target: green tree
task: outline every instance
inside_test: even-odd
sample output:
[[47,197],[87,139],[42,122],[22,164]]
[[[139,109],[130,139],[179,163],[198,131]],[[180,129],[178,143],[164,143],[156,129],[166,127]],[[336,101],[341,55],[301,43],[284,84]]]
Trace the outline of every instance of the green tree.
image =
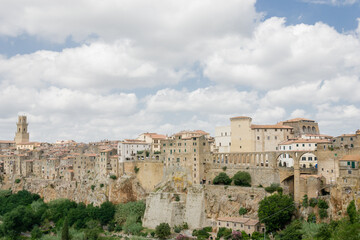
[[29,208],[27,208],[24,206],[19,206],[11,211],[4,215],[3,220],[2,229],[5,235],[11,237],[9,238],[14,239],[22,232],[24,232],[30,230],[34,224],[37,224],[33,211]]
[[235,185],[240,186],[251,186],[251,177],[249,173],[247,172],[239,171],[233,176],[232,180],[233,180]]
[[349,217],[351,223],[354,224],[356,220],[357,216],[357,213],[355,203],[353,199],[349,204],[347,208],[347,213]]
[[281,240],[301,240],[302,238],[302,224],[299,220],[295,220],[297,221],[294,221],[289,225],[282,231],[281,231],[279,235]]
[[103,203],[102,203],[99,210],[99,220],[102,225],[106,225],[108,223],[114,218],[115,210],[115,205],[112,203],[108,201]]
[[291,221],[291,218],[295,209],[294,203],[291,197],[287,195],[279,194],[278,193],[273,195],[266,197],[259,203],[259,207],[258,214],[260,221],[266,224],[266,228],[268,232],[272,232],[277,230],[282,229]]
[[228,175],[226,173],[222,172],[219,175],[214,178],[213,183],[213,184],[217,185],[222,184],[226,185],[230,185],[232,181]]
[[168,223],[160,223],[157,227],[156,225],[155,231],[156,235],[161,239],[166,239],[169,235],[170,237],[171,231],[171,229]]
[[276,190],[279,194],[281,191],[281,194],[283,190],[282,189],[280,186],[280,184],[276,183],[272,183],[269,187],[265,187],[265,191],[271,193],[275,192]]
[[42,237],[42,233],[39,227],[36,225],[31,232],[31,239],[40,239]]
[[61,233],[61,240],[70,240],[69,229],[69,225],[68,220],[69,219],[65,218],[65,221],[64,221]]
[[308,199],[308,195],[305,194],[303,197],[303,199],[302,203],[303,207],[307,208],[309,205]]

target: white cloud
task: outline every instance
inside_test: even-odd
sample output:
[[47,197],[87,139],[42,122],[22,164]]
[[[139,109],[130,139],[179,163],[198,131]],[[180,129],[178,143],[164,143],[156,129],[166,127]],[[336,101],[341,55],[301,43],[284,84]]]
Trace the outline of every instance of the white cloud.
[[4,57],[0,58],[0,80],[8,84],[17,84],[22,86],[43,88],[50,85],[55,86],[76,89],[92,88],[97,89],[135,88],[144,87],[152,87],[161,84],[173,84],[179,82],[185,74],[185,70],[180,70],[176,71],[159,65],[158,63],[145,60],[137,57],[135,51],[129,42],[118,41],[112,44],[108,44],[100,42],[90,44],[75,48],[65,49],[61,52],[45,51],[38,51],[32,54],[22,55],[17,55],[8,59]]
[[285,26],[285,19],[273,17],[258,25],[253,34],[253,37],[247,41],[241,40],[235,41],[226,48],[218,49],[209,57],[205,61],[205,75],[220,84],[230,84],[245,85],[259,89],[269,90],[270,89],[278,89],[285,86],[295,86],[301,83],[319,81],[333,78],[335,76],[351,76],[360,74],[360,61],[358,57],[360,54],[360,41],[355,35],[339,33],[327,25],[322,23],[317,23],[313,25],[300,24],[291,26]]
[[29,1],[25,0],[14,1],[10,0],[3,0],[0,12],[0,34],[12,36],[16,36],[25,33],[54,41],[63,41],[70,36],[77,41],[87,40],[93,34],[103,39],[112,40],[123,38],[130,38],[153,43],[172,43],[191,42],[200,38],[206,39],[236,32],[246,32],[250,34],[254,21],[257,16],[254,5],[256,0],[229,0],[225,3],[219,0],[186,0],[182,1],[172,0],[163,1],[159,0],[150,1],[138,0],[107,0],[103,1],[89,0],[81,0],[77,1],[65,0],[46,1],[38,0]]

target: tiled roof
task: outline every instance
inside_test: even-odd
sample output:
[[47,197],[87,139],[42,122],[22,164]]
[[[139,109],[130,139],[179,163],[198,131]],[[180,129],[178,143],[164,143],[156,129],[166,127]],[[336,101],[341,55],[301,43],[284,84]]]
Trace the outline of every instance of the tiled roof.
[[349,161],[360,161],[360,155],[347,155],[343,156],[340,160]]
[[316,122],[314,120],[303,118],[293,118],[295,119],[290,119],[282,122],[294,122],[305,121]]
[[293,127],[277,124],[275,125],[253,125],[255,124],[251,125],[251,128],[254,129],[293,129]]

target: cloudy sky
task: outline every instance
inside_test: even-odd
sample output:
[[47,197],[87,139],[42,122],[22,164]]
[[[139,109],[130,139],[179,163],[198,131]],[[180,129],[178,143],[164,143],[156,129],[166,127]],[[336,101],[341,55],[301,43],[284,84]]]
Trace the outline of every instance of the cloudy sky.
[[319,121],[321,133],[335,135],[353,132],[360,127],[360,5],[359,0],[177,0],[76,0],[32,0],[1,0],[0,13],[0,139],[13,139],[17,114],[27,114],[29,121],[30,137],[32,141],[55,141],[61,139],[72,139],[85,142],[106,139],[118,139],[131,138],[148,131],[168,134],[187,129],[203,129],[213,134],[215,126],[229,125],[229,117],[240,115],[251,116],[255,124],[272,124],[282,120],[297,117],[310,118]]

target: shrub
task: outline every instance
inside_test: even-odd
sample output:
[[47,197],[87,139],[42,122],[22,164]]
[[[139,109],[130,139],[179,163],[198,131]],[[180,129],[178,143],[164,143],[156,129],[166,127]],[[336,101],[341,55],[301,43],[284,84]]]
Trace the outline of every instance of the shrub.
[[139,169],[136,165],[134,168],[134,172],[137,174],[139,172],[140,168]]
[[328,209],[329,207],[326,201],[325,201],[321,199],[319,199],[318,203],[318,207],[321,209]]
[[353,199],[349,204],[347,208],[347,213],[349,217],[351,223],[355,223],[357,214],[356,209],[355,203]]
[[91,190],[94,191],[95,187],[95,185],[91,185]]
[[221,168],[223,169],[221,170],[226,171],[227,170],[227,166],[225,166]]
[[31,232],[31,239],[40,239],[42,237],[42,233],[39,227],[36,225]]
[[117,178],[116,175],[110,175],[110,178],[114,180],[118,179]]
[[104,186],[104,184],[102,182],[100,185],[100,188],[103,188]]
[[280,184],[276,183],[272,183],[269,187],[265,187],[265,191],[269,193],[272,193],[276,191],[279,193],[282,193],[283,190],[282,189],[280,186]]
[[307,222],[312,223],[316,223],[316,215],[314,213],[310,213],[312,214],[309,214],[307,221]]
[[114,231],[117,232],[121,232],[122,230],[122,226],[117,224],[116,223]]
[[224,227],[220,227],[217,234],[217,238],[222,238],[222,236],[225,240],[226,239],[230,238],[232,233],[232,229],[229,229]]
[[302,203],[303,207],[307,208],[309,206],[308,197],[307,195],[304,195]]
[[189,229],[188,224],[187,222],[184,222],[182,227],[184,228],[182,229]]
[[168,223],[161,223],[157,226],[156,227],[155,232],[157,236],[161,239],[166,239],[171,233],[171,229]]
[[155,237],[155,232],[153,231],[149,234],[153,237]]
[[329,217],[328,216],[328,214],[326,209],[320,208],[319,211],[319,215],[321,219]]
[[239,215],[244,215],[249,211],[245,208],[241,207],[239,210]]
[[177,194],[175,194],[175,201],[178,201],[176,202],[180,201],[180,196]]
[[180,225],[177,226],[176,224],[174,227],[174,232],[176,233],[180,233],[182,229],[182,226]]
[[247,172],[238,171],[233,177],[232,180],[233,180],[235,185],[240,186],[246,186],[250,187],[251,185],[251,177],[249,173]]
[[213,184],[217,185],[222,184],[227,185],[231,184],[232,181],[226,173],[223,172],[221,173],[217,176],[214,178],[213,183]]
[[161,151],[154,151],[154,154],[161,154]]
[[17,184],[21,182],[21,180],[19,179],[15,179],[15,183]]
[[311,207],[315,207],[316,206],[318,201],[317,200],[316,198],[312,198],[309,200],[309,204]]

